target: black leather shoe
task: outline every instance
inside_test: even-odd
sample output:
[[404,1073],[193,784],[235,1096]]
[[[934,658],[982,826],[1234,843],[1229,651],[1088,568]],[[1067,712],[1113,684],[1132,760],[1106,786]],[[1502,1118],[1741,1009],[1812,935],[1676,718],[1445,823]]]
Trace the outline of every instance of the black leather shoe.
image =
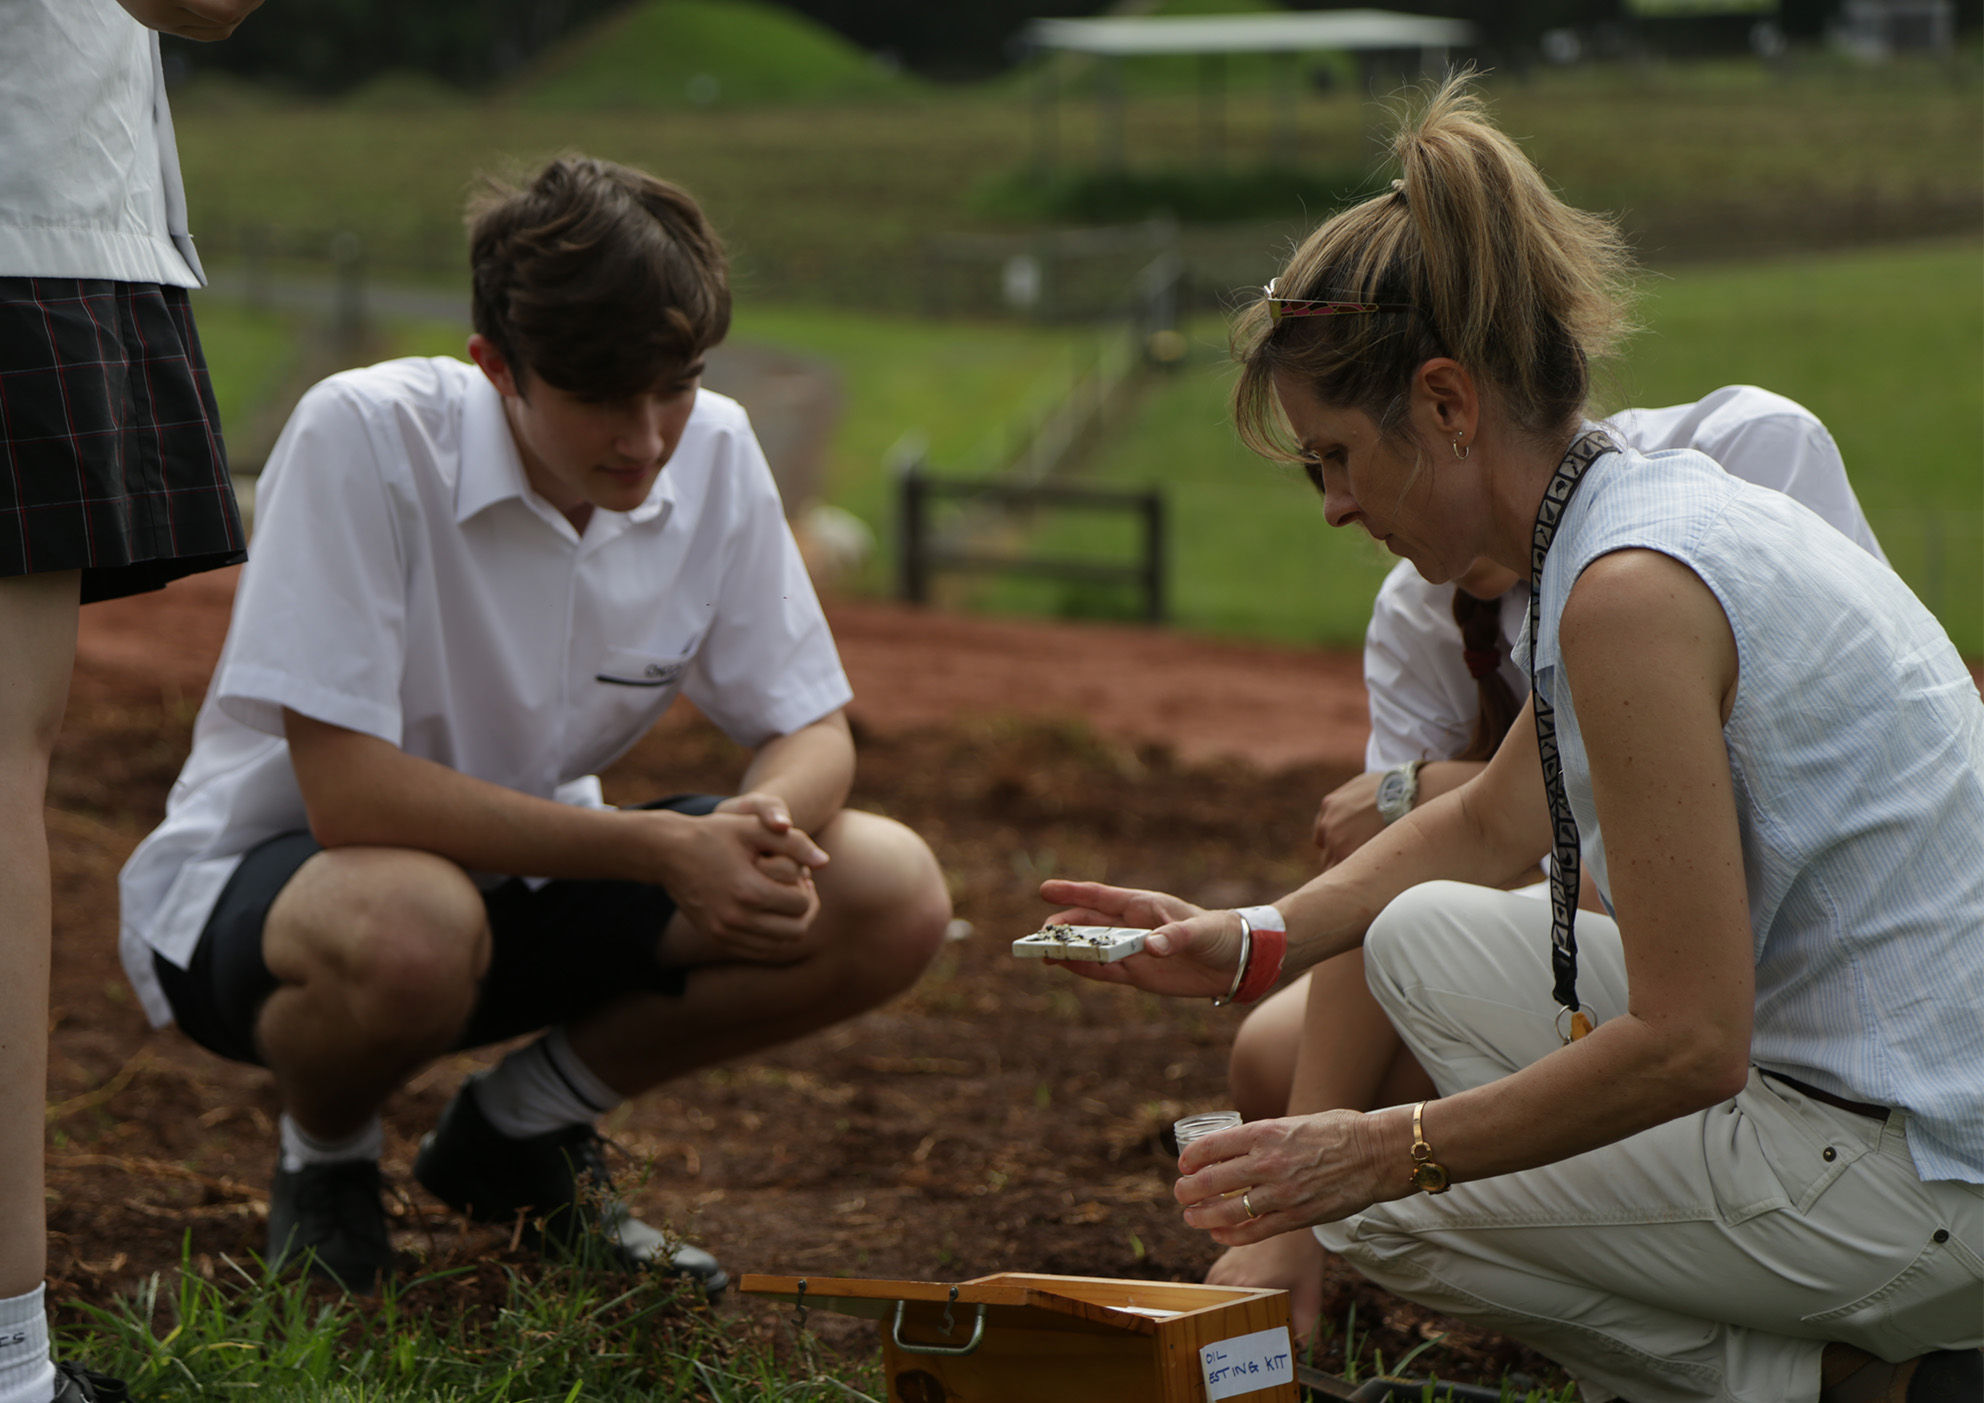
[[129,1403],[130,1396],[126,1384],[121,1380],[86,1368],[72,1361],[57,1361],[54,1366],[56,1371],[56,1388],[51,1403]]
[[269,1262],[277,1270],[306,1259],[310,1271],[351,1291],[371,1292],[395,1267],[380,1197],[380,1175],[376,1161],[360,1159],[310,1165],[293,1173],[278,1166],[271,1183],[268,1226]]
[[423,1141],[414,1166],[415,1178],[441,1201],[476,1221],[509,1226],[523,1220],[524,1240],[541,1249],[607,1262],[622,1269],[656,1269],[695,1280],[712,1299],[726,1288],[730,1278],[711,1253],[670,1239],[635,1216],[613,1192],[600,1137],[592,1125],[574,1125],[536,1136],[513,1139],[498,1132],[480,1110],[471,1084],[465,1084],[445,1109],[435,1129]]
[[1967,1403],[1984,1398],[1984,1351],[1972,1350],[1942,1351],[1923,1356],[1907,1389],[1908,1403]]

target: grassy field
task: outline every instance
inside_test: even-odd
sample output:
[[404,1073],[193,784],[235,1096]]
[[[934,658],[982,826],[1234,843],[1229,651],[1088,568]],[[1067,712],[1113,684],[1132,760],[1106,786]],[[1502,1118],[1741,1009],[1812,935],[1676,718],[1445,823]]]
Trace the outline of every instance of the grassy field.
[[[1759,383],[1813,407],[1838,439],[1858,495],[1892,561],[1971,657],[1984,653],[1984,248],[1969,240],[1727,265],[1694,265],[1648,282],[1647,330],[1617,370],[1605,406],[1682,403],[1728,383]],[[1372,595],[1392,559],[1361,536],[1327,530],[1312,492],[1291,470],[1256,460],[1238,445],[1227,422],[1223,323],[1208,318],[1193,327],[1194,359],[1174,376],[1153,380],[1132,415],[1102,437],[1089,474],[1111,484],[1164,486],[1171,514],[1173,613],[1179,624],[1201,631],[1349,647],[1360,639]],[[892,578],[893,499],[885,460],[906,437],[921,439],[938,471],[970,476],[998,470],[1010,431],[1060,391],[1097,342],[1092,330],[916,319],[772,305],[746,298],[737,313],[736,338],[799,350],[829,365],[840,379],[845,411],[829,450],[826,498],[869,522],[884,548],[859,586],[886,591]],[[290,373],[293,329],[278,318],[203,298],[199,314],[226,422],[233,423]],[[1117,591],[1011,582],[975,594],[981,607],[1065,615],[1125,614],[1135,601]],[[1136,548],[1127,524],[1073,517],[1044,525],[1036,548],[1128,560]],[[458,326],[393,327],[389,354],[461,354]]]
[[[739,307],[731,338],[802,352],[829,367],[839,381],[843,410],[827,454],[825,499],[860,517],[884,537],[894,517],[887,463],[899,449],[918,442],[937,470],[959,475],[985,475],[1001,469],[1005,435],[1035,407],[1057,396],[1073,369],[1098,338],[1090,329],[931,321],[804,308],[783,309],[759,304]],[[403,324],[389,329],[390,355],[462,355],[463,331],[449,325]],[[888,560],[885,556],[862,583],[874,590],[889,588]]]
[[689,1305],[667,1278],[602,1275],[574,1267],[488,1280],[434,1279],[409,1281],[381,1300],[359,1302],[295,1280],[274,1280],[226,1262],[214,1281],[205,1280],[188,1265],[106,1310],[92,1311],[71,1337],[93,1367],[121,1378],[147,1403],[183,1403],[246,1391],[275,1403],[673,1403],[754,1403],[773,1398],[799,1403],[846,1403],[880,1389],[876,1362],[822,1366],[813,1357],[776,1358],[761,1338],[741,1344],[707,1308]]
[[[1984,654],[1984,247],[1969,241],[1736,265],[1692,267],[1651,283],[1645,313],[1649,326],[1617,373],[1613,407],[1686,402],[1724,384],[1754,382],[1812,407],[1835,433],[1861,503],[1897,570],[1940,617],[1966,655]],[[1313,493],[1292,470],[1255,459],[1238,444],[1226,420],[1225,399],[1230,380],[1216,323],[1195,329],[1198,355],[1192,367],[1151,389],[1137,417],[1109,436],[1093,465],[1096,478],[1125,485],[1162,484],[1173,512],[1173,616],[1189,629],[1350,646],[1360,640],[1373,593],[1393,560],[1359,533],[1327,530]],[[1062,586],[1013,584],[985,596],[1002,607],[1066,613],[1126,612],[1129,598]],[[1037,548],[1127,558],[1135,549],[1128,532],[1069,521],[1042,531]]]
[[[815,1338],[784,1330],[778,1349],[746,1320],[686,1303],[666,1278],[602,1276],[577,1268],[549,1268],[534,1277],[510,1272],[498,1280],[417,1279],[379,1300],[353,1300],[295,1280],[273,1280],[227,1262],[210,1282],[187,1265],[105,1310],[90,1310],[66,1334],[68,1348],[95,1368],[124,1379],[146,1403],[184,1403],[244,1392],[279,1403],[877,1403],[885,1389],[878,1350],[862,1361],[826,1357]],[[1386,1358],[1359,1329],[1354,1305],[1345,1322],[1347,1375],[1352,1382],[1388,1371]],[[1546,1391],[1504,1381],[1502,1403],[1570,1403],[1576,1388]],[[1389,1366],[1438,1370],[1437,1336]]]
[[[275,250],[319,259],[333,230],[357,230],[376,267],[449,282],[460,279],[462,194],[475,172],[531,162],[568,147],[642,165],[686,183],[706,204],[736,249],[745,293],[876,308],[915,309],[926,241],[943,232],[1009,228],[979,206],[978,192],[1030,159],[1029,96],[1011,80],[968,88],[932,88],[866,101],[703,108],[643,105],[589,111],[536,108],[539,88],[479,101],[302,105],[226,85],[188,86],[173,101],[195,228],[215,262],[239,257],[249,230],[261,229]],[[1984,113],[1975,66],[1898,65],[1860,72],[1815,59],[1778,74],[1750,65],[1590,69],[1486,80],[1498,116],[1575,202],[1622,211],[1656,263],[1756,247],[1809,247],[1924,232],[1974,230],[1984,186]],[[1327,96],[1305,88],[1298,105],[1300,166],[1325,172],[1368,161],[1373,108],[1341,88]],[[1199,114],[1189,92],[1137,94],[1128,107],[1128,160],[1139,170],[1192,164]],[[1227,158],[1236,170],[1268,158],[1273,123],[1269,94],[1242,88],[1227,106]],[[1082,101],[1064,103],[1058,151],[1069,168],[1094,162],[1095,125]],[[1322,213],[1295,201],[1250,244],[1265,249]]]
[[278,392],[296,359],[299,328],[294,320],[272,312],[254,310],[234,301],[198,296],[195,305],[198,331],[212,378],[222,424],[231,430]]
[[1944,623],[1967,656],[1984,655],[1984,245],[1967,240],[1855,254],[1687,269],[1652,285],[1646,311],[1652,332],[1638,341],[1619,383],[1625,401],[1650,405],[1682,402],[1728,382],[1756,383],[1801,401],[1820,415],[1838,441],[1857,495],[1892,563]]

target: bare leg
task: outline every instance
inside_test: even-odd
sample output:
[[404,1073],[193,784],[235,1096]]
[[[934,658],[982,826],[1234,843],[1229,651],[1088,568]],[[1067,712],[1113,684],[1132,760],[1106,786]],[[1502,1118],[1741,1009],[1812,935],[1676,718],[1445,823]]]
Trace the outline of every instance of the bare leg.
[[[1435,1096],[1431,1081],[1403,1043],[1366,984],[1363,952],[1354,950],[1320,964],[1251,1014],[1235,1041],[1229,1076],[1239,1108],[1248,1120],[1341,1108],[1369,1110]],[[1289,1289],[1296,1337],[1307,1338],[1321,1309],[1322,1246],[1305,1230],[1225,1252],[1206,1277],[1215,1284]]]
[[[481,897],[463,871],[444,859],[405,849],[345,848],[317,854],[301,867],[270,909],[264,937],[265,959],[283,985],[266,1002],[257,1025],[258,1043],[281,1088],[285,1109],[311,1134],[330,1141],[354,1134],[408,1075],[455,1044],[468,1019],[489,957],[489,934]],[[684,997],[637,994],[614,1002],[570,1027],[572,1049],[607,1084],[629,1096],[686,1071],[794,1038],[879,1003],[913,983],[935,950],[950,909],[940,870],[926,847],[908,828],[872,815],[843,812],[818,837],[834,860],[821,874],[817,953],[790,965],[724,964],[694,970]]]
[[1229,1079],[1238,1107],[1247,1121],[1338,1108],[1368,1110],[1434,1096],[1430,1083],[1396,1034],[1366,984],[1362,952],[1353,950],[1319,965],[1251,1013],[1236,1038],[1229,1066]]
[[44,815],[49,758],[60,727],[75,650],[80,573],[71,571],[0,579],[0,751],[0,966],[7,974],[0,982],[0,1298],[35,1291],[46,1272],[44,1157],[50,957],[51,893]]
[[352,847],[318,853],[302,866],[274,902],[265,925],[263,956],[283,985],[266,1001],[257,1024],[257,1043],[278,1081],[285,1108],[304,1130],[324,1140],[341,1140],[357,1132],[405,1077],[452,1046],[468,1019],[489,955],[489,934],[481,895],[463,871],[445,859],[412,850]]
[[815,837],[833,859],[817,876],[820,904],[812,955],[789,965],[715,964],[693,970],[683,997],[643,995],[620,1000],[572,1024],[568,1031],[572,1048],[597,1076],[627,1097],[690,1071],[794,1039],[884,1002],[911,985],[934,955],[951,908],[938,864],[920,838],[898,823],[866,813],[844,810]]

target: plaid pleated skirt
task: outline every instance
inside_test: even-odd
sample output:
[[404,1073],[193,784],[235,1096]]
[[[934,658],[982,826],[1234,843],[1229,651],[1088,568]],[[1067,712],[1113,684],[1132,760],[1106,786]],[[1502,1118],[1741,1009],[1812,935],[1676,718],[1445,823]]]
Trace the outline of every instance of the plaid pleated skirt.
[[233,495],[213,392],[184,288],[89,279],[0,277],[0,577],[79,569],[84,603],[156,589],[179,577],[244,560],[246,539]]

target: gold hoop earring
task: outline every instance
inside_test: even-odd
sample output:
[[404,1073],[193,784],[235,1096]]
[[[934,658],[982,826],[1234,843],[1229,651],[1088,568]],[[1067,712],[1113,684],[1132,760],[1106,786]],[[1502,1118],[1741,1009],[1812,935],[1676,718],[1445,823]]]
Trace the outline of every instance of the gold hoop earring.
[[1465,461],[1471,451],[1471,445],[1465,448],[1460,444],[1460,437],[1458,434],[1452,446],[1456,459]]

